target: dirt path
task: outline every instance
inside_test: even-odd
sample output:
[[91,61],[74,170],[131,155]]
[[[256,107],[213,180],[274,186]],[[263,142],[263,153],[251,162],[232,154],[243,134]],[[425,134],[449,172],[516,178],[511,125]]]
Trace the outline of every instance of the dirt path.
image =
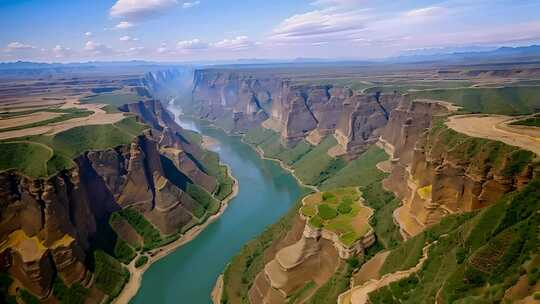
[[483,138],[500,141],[513,146],[528,150],[540,155],[540,129],[532,127],[513,126],[508,124],[516,119],[515,117],[496,115],[460,115],[456,116],[451,116],[446,123],[446,125],[456,131],[472,137]]
[[338,298],[338,304],[364,304],[368,303],[369,293],[383,287],[407,277],[415,272],[419,271],[428,257],[429,249],[436,241],[427,245],[423,249],[423,255],[415,266],[409,269],[392,273],[386,274],[381,278],[376,280],[370,280],[362,285],[355,287],[348,291],[342,294]]

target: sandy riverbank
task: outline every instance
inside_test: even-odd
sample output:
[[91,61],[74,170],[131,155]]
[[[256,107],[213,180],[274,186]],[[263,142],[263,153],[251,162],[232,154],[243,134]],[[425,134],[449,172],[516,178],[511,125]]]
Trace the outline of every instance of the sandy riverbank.
[[209,225],[219,218],[224,212],[228,206],[229,202],[238,194],[239,188],[238,181],[233,175],[229,166],[226,164],[228,175],[232,178],[234,183],[232,193],[222,201],[219,212],[209,217],[203,224],[196,226],[189,230],[181,237],[177,240],[167,245],[153,250],[148,253],[149,257],[148,261],[143,267],[137,268],[134,266],[137,258],[136,256],[128,266],[128,270],[130,271],[130,279],[118,297],[114,301],[114,303],[121,304],[127,304],[136,294],[140,287],[142,281],[142,277],[145,271],[154,263],[192,240]]

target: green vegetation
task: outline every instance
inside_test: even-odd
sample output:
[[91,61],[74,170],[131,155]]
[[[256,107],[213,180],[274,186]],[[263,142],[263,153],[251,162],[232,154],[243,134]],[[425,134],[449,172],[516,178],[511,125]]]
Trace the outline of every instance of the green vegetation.
[[118,107],[119,106],[111,105],[106,105],[100,109],[104,110],[107,114],[119,113],[121,112]]
[[535,115],[534,117],[530,117],[522,120],[520,120],[510,123],[512,125],[518,125],[534,127],[540,127],[540,115]]
[[480,171],[490,168],[504,176],[512,176],[521,172],[529,164],[533,162],[535,158],[535,154],[529,151],[523,150],[517,147],[508,145],[499,141],[466,136],[451,129],[446,126],[441,118],[434,123],[428,134],[429,138],[428,140],[433,146],[427,147],[435,152],[448,153],[457,159],[475,159],[470,164]]
[[25,289],[21,289],[18,293],[18,297],[22,300],[23,303],[28,304],[39,304],[40,302],[38,298]]
[[231,262],[227,266],[224,273],[224,288],[223,292],[222,303],[248,303],[247,293],[257,274],[264,268],[264,251],[271,246],[273,242],[280,239],[285,236],[290,229],[297,215],[301,203],[300,200],[289,210],[286,215],[277,222],[268,227],[261,235],[245,244],[238,254],[232,258]]
[[300,180],[309,185],[319,185],[327,179],[332,176],[346,165],[346,161],[339,157],[335,159],[327,154],[328,150],[338,144],[333,136],[328,136],[318,145],[314,147],[303,141],[291,148],[287,148],[281,144],[279,134],[271,130],[258,127],[252,129],[245,135],[244,140],[248,143],[257,147],[264,152],[264,156],[280,160],[293,169]]
[[125,264],[129,264],[132,261],[136,254],[130,245],[121,239],[119,237],[116,242],[116,244],[114,248],[114,254],[116,258],[120,261]]
[[[6,128],[0,129],[0,132],[5,132],[10,131],[21,130],[29,128],[44,126],[50,124],[61,122],[72,119],[76,118],[80,118],[89,116],[95,112],[86,110],[74,108],[70,108],[68,109],[54,109],[40,110],[44,112],[61,113],[62,115],[48,119],[43,120],[28,124],[22,125]],[[35,112],[40,112],[39,110]]]
[[107,104],[111,105],[120,106],[124,104],[133,103],[137,102],[144,98],[133,92],[124,92],[120,91],[120,92],[109,93],[105,93],[88,96],[80,99],[80,103],[88,103]]
[[13,280],[7,273],[1,272],[0,275],[0,293],[7,304],[16,304],[17,302],[16,297],[11,295],[8,295],[8,290],[11,285],[13,281]]
[[85,299],[89,293],[89,290],[84,287],[78,283],[76,283],[69,287],[68,288],[58,276],[53,283],[53,293],[56,299],[58,299],[60,303],[65,304],[80,304],[85,303]]
[[218,188],[214,192],[214,197],[220,201],[224,199],[229,196],[232,192],[234,183],[233,179],[229,176],[226,165],[221,165],[219,161],[219,155],[213,151],[209,151],[205,150],[201,161],[203,164],[204,168],[203,168],[206,173],[216,178],[218,182]]
[[[501,302],[505,291],[516,283],[523,268],[537,254],[540,243],[540,213],[540,179],[535,179],[522,191],[505,196],[497,203],[480,211],[446,217],[439,224],[435,225],[424,232],[425,243],[432,243],[428,257],[421,270],[409,278],[399,281],[370,294],[370,302],[375,303],[433,303],[437,294],[444,303],[476,303],[481,300],[487,303]],[[400,245],[385,261],[384,272],[390,272],[404,268],[397,260],[404,259],[402,253],[406,251],[405,247],[418,248],[419,239],[415,238]],[[527,274],[533,276],[533,267]]]
[[356,258],[352,258],[345,263],[341,263],[337,270],[327,282],[321,286],[307,302],[307,303],[312,304],[323,304],[336,303],[336,300],[339,295],[349,289],[350,285],[350,281],[352,274],[353,270],[358,266],[358,262]]
[[491,88],[472,88],[450,89],[440,89],[414,92],[412,95],[419,98],[428,98],[448,101],[463,107],[464,112],[512,115],[530,114],[535,112],[540,106],[540,87],[536,86],[525,87],[517,86],[515,87]]
[[48,163],[52,156],[53,152],[49,147],[38,143],[26,142],[7,142],[5,143],[0,143],[0,149],[3,151],[0,154],[0,170],[16,169],[18,171],[28,176],[47,176],[48,172]]
[[197,185],[189,183],[187,186],[186,192],[195,200],[198,202],[201,208],[195,210],[195,214],[201,222],[205,221],[210,215],[216,214],[219,210],[220,206],[220,202],[209,193],[201,187]]
[[320,187],[323,190],[331,189],[339,187],[358,186],[364,187],[370,185],[375,180],[381,180],[387,175],[376,167],[376,164],[389,158],[383,150],[373,145],[365,152],[355,159],[350,162],[342,169],[322,183]]
[[0,157],[0,170],[14,169],[31,177],[46,177],[73,166],[73,158],[86,151],[97,150],[102,150],[130,143],[135,137],[148,127],[137,122],[135,116],[130,116],[114,124],[80,126],[52,135],[34,135],[1,141],[0,145],[5,152]]
[[[341,242],[347,246],[351,246],[368,232],[370,228],[368,221],[370,210],[360,204],[358,191],[354,188],[341,188],[328,192],[311,194],[304,199],[304,206],[300,209],[300,213],[309,219],[307,223],[316,228],[323,228],[333,232],[339,236]],[[349,211],[347,212],[339,212],[336,210],[340,207]]]
[[128,270],[121,265],[118,261],[104,252],[97,249],[94,253],[95,272],[94,270],[95,280],[95,286],[106,294],[113,298],[115,298],[120,292],[128,280],[130,275]]
[[110,221],[113,222],[116,220],[115,217],[120,216],[124,218],[137,232],[144,240],[144,248],[148,249],[157,247],[161,243],[162,239],[160,232],[149,222],[144,218],[145,217],[134,209],[127,208],[116,212],[111,215]]
[[141,255],[143,256],[139,256],[135,262],[135,267],[138,268],[139,268],[145,265],[148,261],[148,257],[145,255]]
[[297,290],[287,298],[287,302],[285,303],[290,303],[292,304],[305,298],[309,293],[312,289],[317,287],[316,283],[312,281],[308,281],[302,288],[300,288]]

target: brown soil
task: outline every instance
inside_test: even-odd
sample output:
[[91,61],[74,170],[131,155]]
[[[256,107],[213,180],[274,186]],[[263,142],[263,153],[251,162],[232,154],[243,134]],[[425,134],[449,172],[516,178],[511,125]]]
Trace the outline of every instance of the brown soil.
[[509,125],[507,124],[515,120],[515,117],[496,115],[460,115],[456,116],[451,116],[446,123],[447,126],[458,132],[474,137],[483,138],[500,141],[513,146],[519,147],[523,149],[528,150],[540,155],[540,130],[534,132],[534,128],[526,128]]
[[359,271],[354,274],[353,279],[353,286],[357,286],[361,285],[370,280],[375,279],[379,279],[380,277],[379,272],[386,259],[390,252],[391,251],[385,251],[377,254],[367,262],[363,264]]
[[0,117],[0,133],[2,129],[14,127],[22,126],[58,117],[62,115],[61,113],[43,112],[32,113],[32,114],[15,117],[16,118],[2,119]]

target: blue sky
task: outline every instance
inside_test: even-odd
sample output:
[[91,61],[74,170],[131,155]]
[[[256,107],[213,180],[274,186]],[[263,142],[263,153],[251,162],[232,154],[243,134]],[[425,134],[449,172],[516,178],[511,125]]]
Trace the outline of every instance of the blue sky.
[[488,47],[526,45],[540,42],[540,1],[464,0],[430,1],[424,0],[402,1],[333,0],[47,0],[0,0],[0,60],[76,61],[85,60],[121,60],[138,59],[172,61],[213,60],[248,58],[262,58],[283,59],[302,57],[358,59],[386,57],[416,50],[447,50],[471,47]]

